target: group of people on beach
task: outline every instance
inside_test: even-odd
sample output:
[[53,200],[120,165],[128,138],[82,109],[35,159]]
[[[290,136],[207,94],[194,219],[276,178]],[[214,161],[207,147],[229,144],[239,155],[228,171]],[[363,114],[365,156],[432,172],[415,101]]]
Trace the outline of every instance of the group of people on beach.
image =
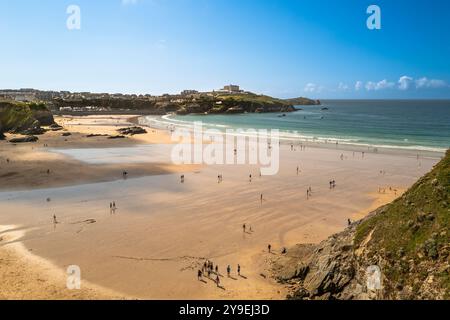
[[335,180],[331,180],[329,183],[330,190],[331,189],[337,188],[336,187],[336,181]]
[[115,213],[117,209],[115,201],[111,202],[110,203],[110,212],[111,214]]
[[[217,287],[220,287],[221,280],[220,279],[222,276],[219,271],[219,267],[216,263],[216,266],[212,261],[206,260],[202,266],[202,268],[197,272],[198,280],[203,282],[203,278],[206,277],[209,279],[213,280],[216,284]],[[232,271],[231,265],[228,265],[226,271],[227,269],[227,277],[232,279],[231,275],[231,271]],[[241,276],[241,267],[239,263],[237,266],[237,272],[238,276]]]
[[[381,194],[386,194],[386,188],[381,188],[381,186],[378,190],[378,193]],[[394,192],[395,195],[397,195],[398,190],[391,187],[389,187],[389,191],[392,192]]]
[[253,231],[251,224],[248,229],[247,226],[244,222],[242,229],[243,227],[243,232],[246,233],[247,233],[247,229],[249,233],[252,233]]
[[307,200],[309,200],[309,199],[312,195],[312,187],[309,187],[307,190]]

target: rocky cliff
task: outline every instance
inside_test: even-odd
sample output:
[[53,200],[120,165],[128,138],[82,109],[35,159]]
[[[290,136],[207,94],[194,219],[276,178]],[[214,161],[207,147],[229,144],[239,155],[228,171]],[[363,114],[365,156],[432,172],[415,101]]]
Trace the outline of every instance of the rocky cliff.
[[[58,110],[69,107],[74,108],[81,108],[94,107],[98,110],[114,111],[125,110],[136,110],[147,114],[162,115],[172,112],[182,115],[191,114],[226,114],[251,113],[280,112],[291,112],[295,110],[292,104],[284,100],[262,95],[258,95],[249,93],[243,94],[220,94],[210,95],[202,94],[186,97],[168,97],[158,101],[142,99],[133,99],[129,98],[119,99],[108,98],[96,99],[55,99],[52,103],[54,109]],[[308,103],[315,104],[314,100],[303,99],[302,103],[306,104]]]
[[450,239],[449,235],[450,199],[450,151],[445,158],[428,174],[421,179],[398,200],[377,210],[367,218],[352,225],[342,233],[335,235],[318,245],[300,245],[289,250],[287,254],[274,262],[273,270],[279,281],[287,284],[293,290],[288,299],[391,299],[395,300],[412,299],[450,299],[449,259]]
[[0,101],[0,136],[3,136],[3,133],[7,132],[16,133],[23,133],[28,134],[28,131],[38,131],[43,132],[40,128],[41,125],[50,125],[54,123],[53,116],[44,104],[30,103],[22,103],[11,101]]

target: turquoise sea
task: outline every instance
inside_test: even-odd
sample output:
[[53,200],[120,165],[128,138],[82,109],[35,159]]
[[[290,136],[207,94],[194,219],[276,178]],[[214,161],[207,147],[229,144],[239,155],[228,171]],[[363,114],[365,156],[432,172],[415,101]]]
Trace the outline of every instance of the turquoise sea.
[[282,138],[289,140],[301,140],[329,142],[345,144],[432,151],[444,151],[450,147],[450,100],[323,100],[321,106],[298,106],[299,111],[283,114],[276,113],[262,114],[221,115],[193,115],[181,116],[171,115],[160,118],[148,118],[152,123],[162,126],[174,125],[189,126],[196,121],[202,121],[205,127],[220,129],[249,129],[280,129]]

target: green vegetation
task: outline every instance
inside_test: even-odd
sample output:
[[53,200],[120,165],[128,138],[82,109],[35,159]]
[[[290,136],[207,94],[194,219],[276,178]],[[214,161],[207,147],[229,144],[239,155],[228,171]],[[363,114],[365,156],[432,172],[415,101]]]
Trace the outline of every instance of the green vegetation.
[[283,106],[287,107],[293,105],[288,102],[284,101],[284,100],[271,97],[264,95],[259,95],[248,93],[250,94],[220,95],[216,98],[225,102],[232,101],[238,103],[251,103],[263,106],[266,105]]
[[320,101],[312,100],[307,98],[301,97],[298,98],[288,99],[283,100],[287,103],[291,104],[295,106],[304,105],[319,105],[321,104]]
[[406,193],[396,201],[382,209],[380,213],[365,221],[358,227],[355,239],[355,247],[363,246],[366,239],[370,238],[367,244],[368,255],[380,256],[386,263],[384,272],[389,282],[402,286],[409,286],[416,290],[430,275],[434,275],[434,286],[445,289],[449,298],[450,285],[449,269],[448,265],[450,241],[449,233],[450,199],[450,150],[444,159],[428,174],[421,179]]
[[27,129],[34,124],[36,120],[41,120],[41,118],[52,118],[52,117],[45,104],[41,103],[26,103],[11,101],[0,101],[0,126],[2,132],[19,132]]
[[25,128],[30,126],[34,121],[33,114],[28,104],[16,102],[4,101],[6,102],[0,102],[0,122],[2,125],[2,130],[5,132],[13,130]]

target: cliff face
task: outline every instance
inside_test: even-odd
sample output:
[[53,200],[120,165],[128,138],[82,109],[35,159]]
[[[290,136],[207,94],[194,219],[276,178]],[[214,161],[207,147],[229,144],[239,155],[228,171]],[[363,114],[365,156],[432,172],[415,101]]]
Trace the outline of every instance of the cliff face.
[[0,101],[0,135],[3,135],[4,132],[21,133],[30,129],[36,129],[43,125],[50,125],[54,123],[53,117],[50,111],[43,104],[27,103],[20,103],[12,101]]
[[5,138],[4,132],[3,130],[3,126],[1,122],[1,119],[0,122],[0,140],[4,140]]
[[294,291],[288,298],[299,299],[450,299],[449,257],[450,243],[449,228],[450,206],[450,151],[446,157],[428,174],[421,179],[406,193],[398,200],[376,211],[367,218],[354,224],[342,233],[333,236],[319,245],[298,246],[289,250],[289,254],[275,262],[274,271],[279,281],[290,284]]
[[286,99],[284,100],[285,102],[290,104],[299,106],[304,105],[321,105],[321,104],[320,100],[312,100],[307,98],[301,97],[300,97],[298,98]]

